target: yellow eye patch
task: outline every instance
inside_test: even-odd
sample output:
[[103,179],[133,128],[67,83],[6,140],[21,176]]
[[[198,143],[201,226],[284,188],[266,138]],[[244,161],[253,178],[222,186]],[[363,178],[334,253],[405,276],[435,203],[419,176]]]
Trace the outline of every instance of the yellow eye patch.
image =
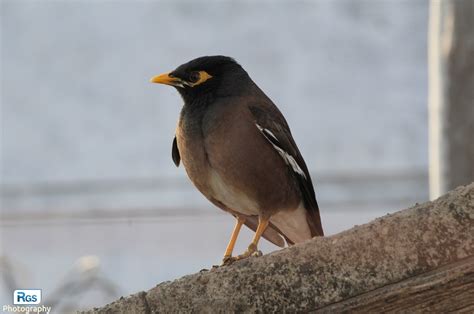
[[213,77],[205,71],[198,71],[197,74],[199,74],[199,77],[197,81],[191,83],[190,81],[187,85],[191,86],[192,87],[199,85],[205,82],[211,78]]

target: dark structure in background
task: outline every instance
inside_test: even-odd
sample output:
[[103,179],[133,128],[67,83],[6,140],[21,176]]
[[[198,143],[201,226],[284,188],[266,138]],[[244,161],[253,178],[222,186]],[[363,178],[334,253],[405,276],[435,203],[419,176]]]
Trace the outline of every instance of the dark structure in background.
[[459,185],[474,181],[474,18],[474,0],[432,0],[430,16],[429,61],[430,80],[429,84],[430,138],[430,189],[431,199],[435,198]]

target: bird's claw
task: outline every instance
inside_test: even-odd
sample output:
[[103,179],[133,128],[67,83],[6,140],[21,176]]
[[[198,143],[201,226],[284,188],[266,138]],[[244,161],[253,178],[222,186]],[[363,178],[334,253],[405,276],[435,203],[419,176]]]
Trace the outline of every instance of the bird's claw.
[[250,244],[247,250],[243,253],[239,255],[235,256],[224,256],[224,257],[220,266],[227,266],[235,262],[252,256],[255,257],[259,257],[263,255],[262,251],[258,250],[256,246],[254,244]]
[[229,255],[230,256],[224,256],[224,257],[220,266],[226,266],[230,265],[236,261],[248,258],[249,257],[259,257],[263,255],[262,251],[258,250],[256,246],[252,243],[244,253],[234,257]]
[[253,257],[259,257],[263,255],[263,253],[259,250],[258,250],[256,245],[252,244],[250,244],[247,250],[242,254],[237,256],[236,259],[239,260],[247,258],[252,256]]
[[251,256],[256,257],[261,257],[263,255],[262,251],[258,250],[256,251],[251,254]]
[[231,264],[238,259],[235,258],[237,257],[228,256],[224,256],[224,257],[220,266],[227,266]]

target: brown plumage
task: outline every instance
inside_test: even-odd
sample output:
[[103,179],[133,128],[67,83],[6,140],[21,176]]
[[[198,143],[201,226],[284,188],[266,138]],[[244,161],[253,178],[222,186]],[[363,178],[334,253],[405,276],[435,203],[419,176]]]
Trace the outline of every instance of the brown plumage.
[[[288,124],[279,110],[250,78],[240,65],[229,57],[215,56],[195,59],[179,67],[170,73],[154,77],[151,81],[175,86],[182,97],[184,102],[172,147],[172,157],[177,166],[182,162],[190,179],[202,194],[214,204],[237,218],[237,223],[224,257],[224,264],[256,254],[258,241],[261,236],[279,246],[284,246],[284,238],[288,244],[298,243],[316,236],[323,236],[318,206],[309,172],[292,136]],[[247,252],[236,257],[231,257],[232,250],[242,223],[257,232]]]

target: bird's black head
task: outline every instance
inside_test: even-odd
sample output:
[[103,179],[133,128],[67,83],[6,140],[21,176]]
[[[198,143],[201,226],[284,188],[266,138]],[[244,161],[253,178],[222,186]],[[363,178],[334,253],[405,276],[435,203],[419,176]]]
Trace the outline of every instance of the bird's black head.
[[246,72],[234,59],[224,56],[205,56],[190,61],[181,65],[171,72],[152,77],[151,82],[174,86],[181,95],[186,103],[192,103],[194,100],[203,96],[228,96],[237,93],[250,80]]

